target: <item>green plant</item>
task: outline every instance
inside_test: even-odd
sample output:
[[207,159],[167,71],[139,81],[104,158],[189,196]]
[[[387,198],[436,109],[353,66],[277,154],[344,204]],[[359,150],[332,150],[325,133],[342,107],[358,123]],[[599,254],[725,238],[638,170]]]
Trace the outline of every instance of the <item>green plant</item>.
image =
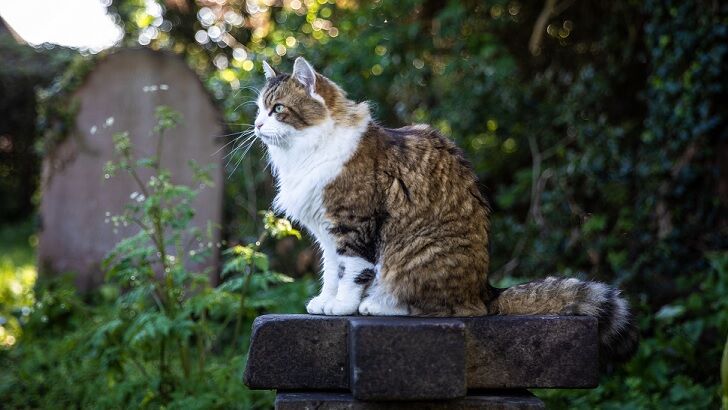
[[720,360],[724,342],[723,338],[728,332],[728,271],[728,251],[707,253],[705,258],[711,263],[706,269],[684,277],[681,286],[692,288],[695,292],[667,303],[654,315],[649,315],[649,308],[644,302],[635,307],[643,339],[636,355],[629,363],[611,370],[609,376],[602,379],[600,386],[592,390],[540,391],[536,393],[547,402],[548,408],[561,409],[589,409],[597,406],[608,409],[629,408],[670,408],[693,409],[718,408],[721,402],[720,371]]
[[[101,60],[101,56],[93,56],[77,55],[73,57],[69,57],[64,69],[47,87],[38,89],[36,93],[38,102],[37,107],[38,114],[36,118],[36,125],[41,134],[36,143],[36,150],[52,159],[56,149],[69,135],[73,135],[77,138],[82,138],[74,133],[75,119],[80,103],[75,99],[74,94],[82,84],[97,62]],[[84,147],[86,142],[79,140],[79,144]]]
[[[120,242],[106,260],[109,278],[126,290],[120,298],[122,316],[99,328],[94,338],[98,350],[108,352],[113,345],[114,359],[125,359],[149,380],[147,386],[157,386],[155,391],[148,390],[144,402],[170,403],[173,394],[185,393],[190,380],[205,377],[207,357],[221,342],[228,323],[234,319],[235,325],[230,341],[233,346],[240,344],[241,330],[251,308],[263,308],[275,305],[275,301],[259,299],[248,301],[254,277],[256,291],[274,284],[293,282],[291,278],[270,271],[268,256],[258,250],[268,236],[280,239],[289,236],[301,236],[287,221],[279,220],[269,212],[265,214],[265,229],[257,241],[246,246],[238,245],[225,253],[231,257],[222,271],[226,281],[216,289],[209,286],[210,272],[195,272],[188,269],[192,262],[201,261],[215,246],[198,230],[188,228],[194,213],[191,203],[198,191],[211,183],[205,169],[191,162],[199,189],[171,183],[171,174],[161,167],[160,160],[165,141],[165,132],[179,124],[181,116],[167,107],[158,107],[156,112],[158,140],[156,157],[136,159],[128,135],[124,133],[113,136],[119,160],[108,164],[105,171],[110,174],[120,170],[128,172],[136,182],[140,192],[132,194],[133,201],[128,205],[124,214],[111,218],[115,225],[137,224],[140,232]],[[232,390],[240,383],[239,372],[231,371],[228,375]],[[150,168],[153,174],[146,183],[142,180],[139,169]],[[244,352],[231,353],[233,362],[241,362]],[[211,325],[208,317],[222,320],[220,327]],[[191,242],[198,244],[190,249],[184,245]]]
[[32,253],[32,249],[38,238],[31,234],[32,230],[32,224],[26,222],[0,229],[0,282],[0,349],[12,348],[19,340],[22,333],[22,326],[27,320],[34,302],[33,287],[36,281],[37,274]]
[[263,212],[264,229],[255,243],[237,245],[224,252],[223,282],[214,288],[210,283],[210,271],[191,269],[217,247],[209,241],[210,228],[205,233],[189,226],[195,212],[191,204],[198,191],[210,183],[205,168],[191,164],[196,176],[196,188],[172,183],[172,175],[159,164],[167,132],[182,120],[179,115],[167,107],[159,107],[156,112],[158,125],[154,128],[159,139],[155,155],[150,158],[137,158],[128,133],[119,133],[113,136],[118,159],[107,164],[105,171],[109,177],[120,172],[129,173],[138,186],[123,214],[108,218],[115,228],[137,225],[138,232],[119,242],[106,259],[107,282],[90,301],[80,299],[68,281],[53,281],[39,288],[23,342],[0,357],[0,363],[14,371],[0,376],[0,396],[7,397],[9,406],[52,407],[98,407],[239,408],[268,407],[271,402],[271,392],[250,392],[242,384],[250,325],[255,317],[266,311],[298,311],[312,291],[311,281],[297,281],[271,270],[269,256],[261,250],[265,241],[301,236],[287,220],[277,218],[270,212]]
[[726,340],[726,344],[723,351],[723,355],[721,368],[722,390],[722,402],[724,410],[728,410],[728,337]]
[[[132,176],[140,192],[133,193],[124,213],[111,218],[115,226],[136,224],[140,232],[118,243],[104,262],[108,278],[122,287],[125,293],[120,297],[122,316],[99,328],[93,339],[98,351],[107,352],[110,345],[114,346],[115,360],[129,359],[157,390],[145,400],[158,400],[162,403],[168,403],[180,376],[175,374],[174,361],[177,360],[184,377],[189,378],[194,367],[190,357],[191,340],[197,340],[199,350],[197,356],[199,369],[204,369],[206,333],[205,316],[192,317],[202,312],[191,312],[187,307],[188,293],[194,295],[204,291],[210,272],[192,272],[188,271],[189,259],[208,254],[210,246],[204,247],[202,233],[188,227],[194,213],[191,203],[198,190],[171,183],[171,174],[160,165],[166,131],[175,127],[180,121],[180,115],[166,107],[157,107],[157,147],[155,157],[136,159],[128,133],[118,133],[113,136],[118,161],[108,163],[105,169],[107,177],[123,170]],[[190,163],[201,189],[210,183],[209,177],[199,166]],[[149,168],[153,175],[145,183],[140,175],[140,169]],[[159,373],[154,377],[144,364],[151,361]],[[189,250],[184,244],[190,241],[200,244],[199,250]],[[124,350],[135,349],[149,353],[142,358]]]

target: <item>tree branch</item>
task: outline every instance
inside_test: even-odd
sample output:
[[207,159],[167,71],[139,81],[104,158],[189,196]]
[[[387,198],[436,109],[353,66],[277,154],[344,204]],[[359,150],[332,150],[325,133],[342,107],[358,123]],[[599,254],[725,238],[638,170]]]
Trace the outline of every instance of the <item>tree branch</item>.
[[556,0],[546,0],[544,6],[535,23],[533,29],[529,42],[529,50],[533,56],[540,54],[544,31],[550,18],[557,16],[567,9],[570,6],[574,3],[574,0],[565,0],[558,4],[556,4]]

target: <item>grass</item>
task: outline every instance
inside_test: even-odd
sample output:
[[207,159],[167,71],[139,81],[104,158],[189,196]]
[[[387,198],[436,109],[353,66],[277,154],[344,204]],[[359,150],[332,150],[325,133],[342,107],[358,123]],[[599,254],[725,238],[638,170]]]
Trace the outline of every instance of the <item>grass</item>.
[[30,220],[0,227],[0,348],[8,348],[14,346],[21,336],[21,324],[29,314],[34,301],[33,288],[37,278],[35,251],[37,243],[37,237],[34,231],[34,223]]

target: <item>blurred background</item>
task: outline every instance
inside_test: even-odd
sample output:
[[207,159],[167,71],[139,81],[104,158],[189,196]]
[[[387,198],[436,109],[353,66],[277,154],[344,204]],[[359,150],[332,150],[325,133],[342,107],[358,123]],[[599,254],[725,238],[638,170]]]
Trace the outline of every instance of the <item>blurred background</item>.
[[[269,407],[272,395],[247,391],[240,381],[247,340],[222,313],[216,319],[212,305],[185,317],[197,326],[201,317],[217,324],[221,342],[192,352],[209,354],[200,366],[199,379],[170,365],[170,377],[147,375],[153,362],[132,363],[133,352],[112,343],[118,328],[103,328],[118,314],[116,296],[126,286],[107,278],[102,287],[80,291],[73,286],[73,272],[37,272],[37,252],[43,164],[75,126],[73,98],[90,71],[121,47],[146,48],[178,56],[198,75],[219,113],[220,134],[199,136],[217,141],[226,156],[217,165],[223,172],[220,246],[224,269],[244,251],[224,251],[252,243],[251,255],[265,254],[269,265],[254,265],[286,278],[262,283],[258,293],[242,300],[219,298],[241,312],[236,327],[247,329],[255,315],[271,311],[299,311],[314,290],[318,256],[306,238],[272,234],[271,240],[257,241],[273,224],[258,215],[269,206],[274,190],[261,145],[246,146],[240,138],[254,118],[256,93],[263,83],[261,61],[287,72],[296,56],[303,56],[358,101],[369,100],[378,121],[393,127],[415,122],[432,124],[463,147],[493,208],[490,282],[501,287],[552,274],[609,282],[622,288],[637,312],[643,340],[637,356],[623,367],[608,368],[599,388],[592,390],[535,392],[554,408],[717,408],[728,394],[728,380],[721,386],[721,359],[728,334],[728,145],[727,118],[728,3],[709,0],[581,1],[307,0],[129,0],[19,1],[0,1],[0,368],[0,394],[14,407],[46,407],[61,403],[113,407],[144,404],[189,407]],[[174,334],[151,325],[149,344]],[[227,282],[224,273],[212,282],[210,294]],[[99,403],[98,391],[116,391]],[[192,334],[174,340],[200,340]],[[722,363],[728,379],[728,355]]]

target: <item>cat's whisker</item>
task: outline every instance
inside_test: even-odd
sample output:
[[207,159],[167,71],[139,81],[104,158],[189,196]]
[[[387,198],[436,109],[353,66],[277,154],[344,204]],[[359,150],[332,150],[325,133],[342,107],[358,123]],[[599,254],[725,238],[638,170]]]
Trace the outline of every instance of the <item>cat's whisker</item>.
[[225,124],[229,125],[246,126],[250,128],[251,128],[254,126],[253,124],[245,123],[226,122],[225,122]]
[[239,131],[232,132],[227,134],[219,135],[212,136],[212,138],[222,138],[248,131],[253,129],[253,128],[252,124],[250,127],[246,127],[246,129]]
[[241,135],[254,131],[253,127],[250,127],[250,128],[242,130],[227,134],[216,137],[217,138],[221,138],[233,136],[232,141],[236,140]]
[[246,89],[254,91],[256,94],[257,95],[255,96],[260,95],[260,89],[256,88],[252,86],[243,86],[238,89],[238,93],[239,92]]
[[250,100],[239,104],[232,110],[233,112],[238,110],[240,108],[248,104],[257,104],[257,100]]
[[213,153],[209,155],[211,156],[214,156],[227,147],[231,144],[235,143],[236,139],[234,139],[226,143]]
[[227,158],[235,153],[251,136],[249,134],[241,143],[240,141],[243,137],[242,135],[236,139],[234,142],[238,143],[223,157],[223,159]]
[[[239,132],[240,135],[234,138],[230,141],[226,143],[211,155],[212,157],[228,146],[236,142],[242,137],[243,137],[245,133],[247,135],[250,131]],[[233,135],[238,133],[234,133],[232,134],[227,134],[229,135]]]
[[238,88],[235,92],[233,96],[231,97],[231,101],[238,97],[238,96],[244,88]]
[[251,142],[247,144],[247,146],[243,152],[242,157],[245,157],[255,143],[256,140],[254,139],[250,141]]
[[237,98],[239,94],[245,90],[252,90],[255,95],[256,99],[260,94],[260,90],[254,87],[250,86],[243,86],[238,89],[234,97],[233,97],[229,100],[232,101],[236,98]]
[[[223,157],[223,159],[227,158],[234,154],[235,153],[243,146],[256,136],[252,133],[251,135],[247,135],[243,141],[236,145],[234,147],[230,152]],[[244,136],[241,135],[241,137],[239,137],[235,140],[237,141]]]
[[[244,159],[256,141],[255,134],[248,136],[244,141],[236,145],[235,147],[226,157],[230,156],[230,158],[226,164],[227,169],[234,160],[236,164],[231,172],[230,170],[230,175],[235,172],[240,164]],[[231,156],[241,150],[243,150],[242,154],[238,157],[236,161],[235,158]]]
[[248,143],[245,149],[240,157],[236,163],[234,169],[231,171],[230,176],[235,172],[240,164],[245,158],[247,154],[255,142],[255,139]]

